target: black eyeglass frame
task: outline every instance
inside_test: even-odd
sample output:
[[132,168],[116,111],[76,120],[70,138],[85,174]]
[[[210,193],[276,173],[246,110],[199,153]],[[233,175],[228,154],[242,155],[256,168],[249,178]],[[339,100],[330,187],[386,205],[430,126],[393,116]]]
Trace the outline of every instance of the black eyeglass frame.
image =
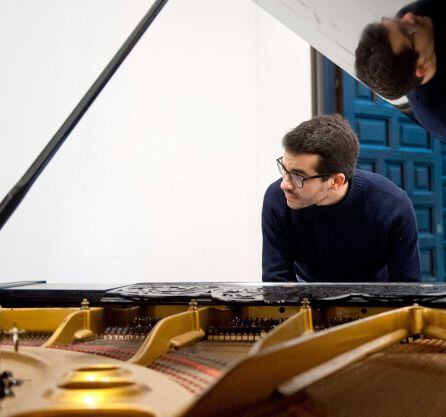
[[331,174],[326,173],[312,176],[308,177],[304,177],[301,175],[290,171],[286,169],[282,162],[282,157],[280,157],[276,159],[276,161],[279,172],[283,178],[287,175],[288,175],[292,184],[298,188],[303,188],[304,186],[305,181],[306,181],[318,178],[325,178],[330,176]]

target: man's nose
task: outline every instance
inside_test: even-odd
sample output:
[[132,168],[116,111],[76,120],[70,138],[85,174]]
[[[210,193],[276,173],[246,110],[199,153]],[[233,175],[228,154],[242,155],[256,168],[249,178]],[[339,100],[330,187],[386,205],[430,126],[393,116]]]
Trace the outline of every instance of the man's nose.
[[294,189],[294,185],[292,184],[290,180],[290,176],[287,174],[283,177],[281,184],[280,183],[280,188],[285,191],[285,190],[289,191]]

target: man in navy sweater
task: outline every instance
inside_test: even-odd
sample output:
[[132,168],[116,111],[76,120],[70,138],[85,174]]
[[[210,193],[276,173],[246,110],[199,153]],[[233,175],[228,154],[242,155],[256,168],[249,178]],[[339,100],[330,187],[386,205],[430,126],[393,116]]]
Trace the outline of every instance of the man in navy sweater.
[[365,27],[355,53],[356,57],[355,65],[358,78],[379,94],[388,99],[395,99],[407,94],[413,113],[418,122],[428,131],[442,140],[446,142],[446,26],[444,22],[446,14],[446,2],[442,0],[420,0],[406,6],[399,11],[394,19],[383,19],[381,23],[373,23]]
[[262,213],[263,251],[263,281],[355,282],[404,281],[420,281],[421,277],[417,230],[413,206],[405,192],[383,176],[354,168],[357,160],[359,146],[357,137],[347,122],[339,115],[323,115],[302,123],[284,136],[282,143],[285,153],[276,161],[283,178],[270,185],[265,194]]

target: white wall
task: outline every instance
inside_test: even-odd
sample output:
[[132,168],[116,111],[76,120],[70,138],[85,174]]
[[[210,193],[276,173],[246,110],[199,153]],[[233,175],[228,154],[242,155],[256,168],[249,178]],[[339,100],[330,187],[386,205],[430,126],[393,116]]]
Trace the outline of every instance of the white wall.
[[[287,130],[311,116],[309,46],[250,1],[230,0],[171,0],[82,120],[0,233],[0,281],[44,279],[49,282],[128,283],[144,281],[259,281],[261,277],[261,241],[260,216],[263,193],[267,185],[277,177],[274,158],[281,153],[280,139]],[[145,0],[0,0],[0,49],[3,55],[0,71],[0,197],[14,185],[70,112],[151,4]]]

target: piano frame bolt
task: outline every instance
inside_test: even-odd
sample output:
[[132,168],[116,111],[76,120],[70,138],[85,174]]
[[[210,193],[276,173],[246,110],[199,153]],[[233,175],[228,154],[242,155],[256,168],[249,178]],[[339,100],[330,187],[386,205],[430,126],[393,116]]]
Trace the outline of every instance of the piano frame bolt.
[[196,311],[198,310],[197,305],[198,307],[198,304],[196,300],[197,299],[191,299],[190,303],[189,301],[189,306],[188,310],[191,311]]
[[301,302],[302,307],[300,308],[305,309],[310,309],[310,302],[308,298],[303,298]]
[[84,298],[81,303],[81,305],[80,309],[83,310],[88,310],[90,309],[89,304],[89,303],[88,299]]

